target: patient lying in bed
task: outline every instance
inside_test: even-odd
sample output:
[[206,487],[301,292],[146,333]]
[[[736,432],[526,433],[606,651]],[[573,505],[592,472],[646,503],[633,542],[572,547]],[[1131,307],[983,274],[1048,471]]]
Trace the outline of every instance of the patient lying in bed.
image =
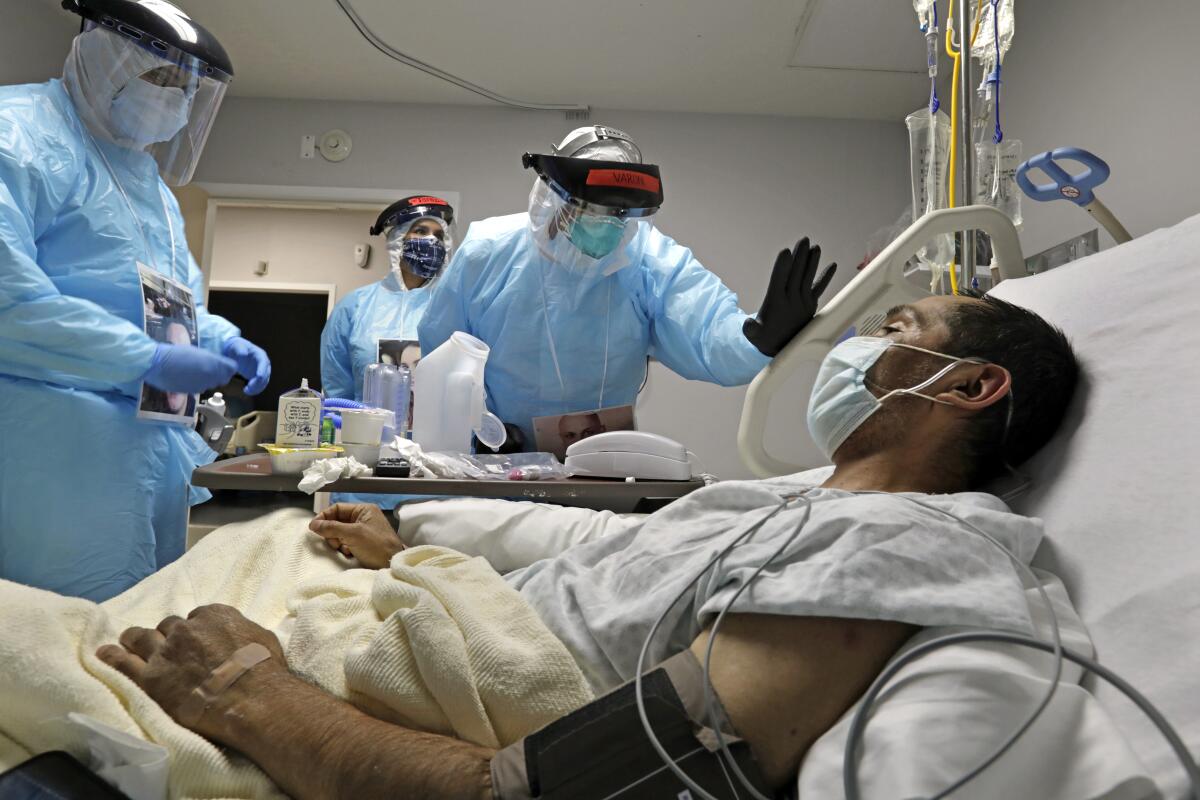
[[[1042,535],[1038,522],[1011,514],[997,498],[972,490],[1004,467],[1024,461],[1054,433],[1074,388],[1077,368],[1066,339],[1035,315],[993,300],[940,297],[893,310],[880,334],[894,345],[864,362],[850,356],[825,387],[840,398],[813,406],[823,418],[809,422],[833,451],[834,470],[759,482],[734,482],[708,487],[642,520],[571,511],[551,552],[529,548],[531,530],[499,520],[493,536],[467,536],[453,523],[462,503],[424,504],[402,513],[401,535],[412,544],[435,544],[492,556],[506,586],[489,588],[492,598],[520,597],[504,614],[530,612],[539,624],[523,628],[549,654],[560,643],[571,657],[549,681],[563,705],[582,701],[570,669],[577,666],[592,691],[601,693],[633,677],[638,652],[652,623],[685,586],[692,585],[666,618],[648,664],[687,650],[703,653],[709,623],[743,581],[787,539],[796,537],[731,611],[714,650],[712,680],[726,711],[772,786],[783,787],[812,743],[853,703],[889,658],[919,627],[960,624],[1029,631],[1030,619],[1019,579],[1007,556],[969,530],[956,516],[988,532],[1023,561],[1031,559]],[[352,685],[345,694],[300,678],[291,656],[300,622],[289,623],[287,653],[273,633],[225,606],[205,606],[183,618],[168,616],[156,628],[132,627],[96,652],[100,660],[131,679],[179,723],[251,759],[291,796],[490,797],[493,791],[489,763],[500,742],[418,730],[412,714],[387,714],[388,699],[374,698],[362,714]],[[452,551],[409,548],[372,506],[336,506],[310,525],[331,547],[378,571],[385,593],[406,594],[389,584],[398,572],[434,591],[449,617],[470,597],[441,589],[417,573],[427,557],[463,563]],[[211,674],[252,643],[263,646],[267,655],[218,692]],[[753,527],[753,533],[696,582],[709,558]],[[321,610],[320,619],[356,614],[353,596],[348,606]],[[496,536],[507,554],[526,551],[525,563],[501,563]],[[483,628],[467,624],[461,629],[464,653]],[[480,586],[490,578],[474,573],[461,581]],[[421,660],[415,641],[404,659]],[[870,415],[871,399],[887,396]],[[194,689],[208,689],[197,707]],[[485,610],[463,608],[464,619]]]

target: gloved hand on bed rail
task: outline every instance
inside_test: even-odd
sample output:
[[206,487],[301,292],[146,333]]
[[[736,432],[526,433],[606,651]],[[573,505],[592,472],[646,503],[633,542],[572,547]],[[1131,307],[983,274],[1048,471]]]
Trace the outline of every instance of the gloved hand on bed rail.
[[829,265],[816,277],[822,251],[819,245],[810,246],[808,237],[803,237],[792,250],[784,249],[777,256],[766,294],[757,316],[744,322],[743,331],[748,340],[764,355],[774,357],[792,340],[815,315],[820,297],[830,282],[836,270],[836,263]]

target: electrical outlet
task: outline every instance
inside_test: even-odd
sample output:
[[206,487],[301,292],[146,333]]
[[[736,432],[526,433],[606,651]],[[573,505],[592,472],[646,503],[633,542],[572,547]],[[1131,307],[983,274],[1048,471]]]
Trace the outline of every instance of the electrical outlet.
[[315,135],[302,135],[300,158],[305,159],[313,159],[315,156],[315,149],[316,139]]

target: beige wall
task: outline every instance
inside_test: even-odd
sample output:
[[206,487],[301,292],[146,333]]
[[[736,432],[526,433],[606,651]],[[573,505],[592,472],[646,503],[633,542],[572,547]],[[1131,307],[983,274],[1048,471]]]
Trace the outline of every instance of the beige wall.
[[171,189],[178,201],[185,225],[186,239],[190,250],[197,263],[201,263],[202,259],[206,213],[209,196],[207,192],[193,183],[182,187],[172,187]]
[[[368,230],[376,219],[377,211],[325,210],[228,206],[218,205],[214,220],[210,280],[274,283],[336,283],[338,301],[359,286],[383,279],[388,271],[384,238],[369,236]],[[352,247],[357,243],[371,243],[372,253],[366,269],[355,266]],[[268,262],[268,273],[260,277],[254,273],[260,261]]]

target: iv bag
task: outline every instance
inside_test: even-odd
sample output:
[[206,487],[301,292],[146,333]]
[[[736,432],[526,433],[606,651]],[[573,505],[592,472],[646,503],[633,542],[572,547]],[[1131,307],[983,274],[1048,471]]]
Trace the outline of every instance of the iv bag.
[[[951,127],[948,115],[943,110],[931,115],[927,106],[909,114],[905,121],[909,132],[912,198],[912,216],[915,221],[931,211],[947,208],[949,204],[948,191],[948,173]],[[943,234],[934,238],[917,253],[917,259],[923,267],[934,271],[935,278],[952,263],[954,248],[952,234]]]
[[932,23],[933,16],[934,12],[933,7],[937,0],[913,0],[913,6],[917,16],[919,25],[923,27]]
[[[971,55],[983,63],[985,76],[995,69],[996,61],[996,34],[993,21],[993,8],[990,2],[984,2],[982,12],[983,18],[979,26],[979,33],[971,47]],[[1015,31],[1014,0],[999,0],[998,6],[999,14],[999,26],[998,37],[1001,63],[1011,46]]]
[[976,144],[975,183],[975,202],[990,205],[1005,213],[1016,226],[1022,223],[1021,203],[1022,193],[1017,184],[1015,176],[1022,159],[1022,141],[1015,139],[1005,139],[999,144],[989,141]]

